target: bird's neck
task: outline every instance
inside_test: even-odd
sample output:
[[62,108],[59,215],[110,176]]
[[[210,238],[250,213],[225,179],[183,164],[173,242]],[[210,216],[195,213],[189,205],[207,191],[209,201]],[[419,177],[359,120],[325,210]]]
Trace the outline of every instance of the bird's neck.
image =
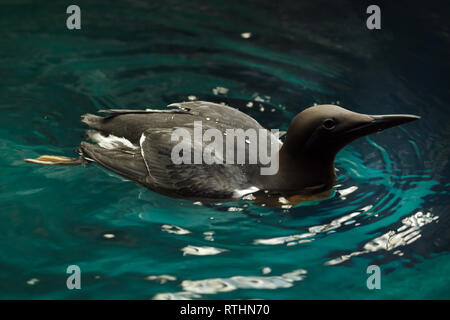
[[319,154],[311,152],[292,153],[283,145],[279,152],[279,170],[274,176],[268,176],[267,180],[270,185],[271,189],[297,191],[305,190],[320,191],[331,189],[335,183],[336,177],[334,163],[334,154]]

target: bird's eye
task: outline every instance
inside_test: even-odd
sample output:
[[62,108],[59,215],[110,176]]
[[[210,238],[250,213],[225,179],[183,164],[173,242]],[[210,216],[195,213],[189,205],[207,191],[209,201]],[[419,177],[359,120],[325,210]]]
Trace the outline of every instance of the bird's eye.
[[335,121],[332,119],[327,119],[322,123],[324,124],[322,124],[325,129],[330,130],[334,129],[335,127]]

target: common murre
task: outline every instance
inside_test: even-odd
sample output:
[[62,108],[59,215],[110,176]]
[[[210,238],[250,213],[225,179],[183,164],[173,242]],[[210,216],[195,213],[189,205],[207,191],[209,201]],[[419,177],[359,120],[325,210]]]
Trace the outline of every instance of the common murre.
[[[90,127],[89,136],[97,145],[82,141],[79,148],[80,158],[70,158],[55,156],[42,156],[36,159],[24,159],[29,162],[48,165],[75,165],[94,162],[122,176],[159,193],[178,198],[222,200],[237,198],[253,193],[275,194],[280,196],[304,198],[304,195],[320,195],[332,189],[336,179],[334,159],[339,150],[357,138],[379,131],[419,119],[418,116],[401,114],[395,115],[369,115],[353,112],[334,105],[321,105],[307,108],[294,117],[290,125],[283,144],[274,134],[264,128],[254,119],[239,110],[224,105],[201,101],[193,101],[169,105],[173,109],[163,110],[138,110],[116,109],[98,111],[109,115],[104,117],[89,114],[83,115],[83,122]],[[274,151],[280,166],[275,174],[268,175],[261,174],[261,164],[197,163],[174,163],[172,150],[180,142],[172,140],[174,131],[181,128],[193,134],[195,129],[193,125],[194,121],[202,121],[204,129],[214,129],[225,135],[228,128],[239,128],[243,130],[257,130],[264,133],[269,137],[267,144],[274,143],[280,145]],[[253,144],[249,143],[233,145],[234,151],[246,153]],[[205,149],[212,141],[201,141],[199,145],[195,140],[191,147],[195,150],[199,148]]]

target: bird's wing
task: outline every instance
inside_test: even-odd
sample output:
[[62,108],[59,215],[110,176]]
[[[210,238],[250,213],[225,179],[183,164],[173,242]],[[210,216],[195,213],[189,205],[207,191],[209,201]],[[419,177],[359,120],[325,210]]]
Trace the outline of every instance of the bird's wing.
[[109,149],[85,142],[81,142],[79,151],[86,160],[95,162],[112,171],[126,178],[141,184],[145,183],[148,172],[140,150],[141,149],[119,148]]
[[100,110],[97,112],[108,114],[113,117],[128,114],[155,114],[167,115],[176,114],[187,114],[193,116],[192,120],[200,120],[213,121],[235,128],[241,128],[245,130],[249,128],[258,129],[262,127],[257,121],[248,115],[236,109],[223,104],[201,101],[192,101],[188,102],[174,103],[166,106],[173,109],[166,109],[162,110],[156,109],[135,110],[131,109],[114,109]]
[[191,102],[174,103],[167,106],[170,107],[176,107],[180,109],[185,110],[197,117],[204,119],[210,119],[206,121],[213,121],[219,124],[225,125],[229,128],[240,128],[245,130],[250,128],[257,129],[263,128],[255,119],[235,108],[222,104],[203,101],[189,101]]
[[[213,156],[218,158],[218,164],[205,164],[203,157],[201,164],[175,164],[172,158],[172,151],[179,141],[172,141],[172,134],[177,128],[151,128],[142,134],[139,148],[135,149],[125,147],[109,149],[82,141],[80,147],[80,152],[85,159],[96,163],[128,179],[136,182],[150,189],[169,195],[188,198],[205,199],[228,199],[240,197],[258,190],[248,182],[242,166],[233,164],[228,165],[219,161],[223,157],[219,154]],[[192,156],[200,145],[194,144]],[[193,136],[193,129],[182,128],[188,132]],[[205,147],[201,141],[202,149]]]
[[103,113],[111,115],[130,114],[139,114],[160,113],[185,113],[185,114],[190,112],[187,110],[183,110],[182,108],[178,108],[176,109],[169,109],[165,110],[153,109],[144,109],[140,110],[130,109],[110,109],[98,110],[99,113]]
[[90,128],[100,131],[104,135],[112,135],[129,140],[133,144],[138,145],[139,140],[143,132],[152,128],[162,128],[185,127],[193,126],[194,121],[201,121],[205,124],[210,124],[216,128],[223,131],[228,128],[239,128],[245,130],[250,129],[264,129],[257,121],[244,113],[238,110],[225,105],[200,101],[186,102],[168,105],[173,109],[161,110],[148,109],[144,110],[117,109],[103,110],[100,111],[110,116],[104,117],[88,114],[82,116],[82,122],[86,123]]
[[[150,129],[144,132],[140,140],[141,151],[148,171],[148,175],[147,182],[151,185],[174,193],[183,197],[212,198],[216,199],[238,197],[242,196],[242,190],[251,190],[255,191],[248,182],[245,174],[241,166],[237,165],[229,165],[221,163],[221,154],[214,155],[219,163],[211,164],[205,164],[203,160],[201,164],[176,164],[172,156],[172,152],[177,145],[180,146],[187,142],[183,138],[181,143],[179,140],[172,141],[172,135],[177,128],[164,128],[162,129]],[[201,141],[200,144],[195,143],[191,151],[192,156],[201,146],[204,150],[204,146]],[[183,128],[185,130],[193,136],[193,129]],[[192,146],[185,144],[186,150]]]

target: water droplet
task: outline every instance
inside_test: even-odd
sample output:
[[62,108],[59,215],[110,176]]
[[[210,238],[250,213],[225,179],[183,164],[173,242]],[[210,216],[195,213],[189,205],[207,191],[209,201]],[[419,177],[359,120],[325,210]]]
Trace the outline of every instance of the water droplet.
[[38,281],[39,283],[39,279],[35,278],[33,278],[29,280],[26,282],[28,285],[33,285],[37,283]]
[[213,89],[212,90],[214,95],[223,94],[221,95],[226,95],[228,93],[229,89],[224,87],[217,87]]
[[270,267],[266,267],[262,268],[261,272],[263,273],[261,274],[268,274],[272,271]]

